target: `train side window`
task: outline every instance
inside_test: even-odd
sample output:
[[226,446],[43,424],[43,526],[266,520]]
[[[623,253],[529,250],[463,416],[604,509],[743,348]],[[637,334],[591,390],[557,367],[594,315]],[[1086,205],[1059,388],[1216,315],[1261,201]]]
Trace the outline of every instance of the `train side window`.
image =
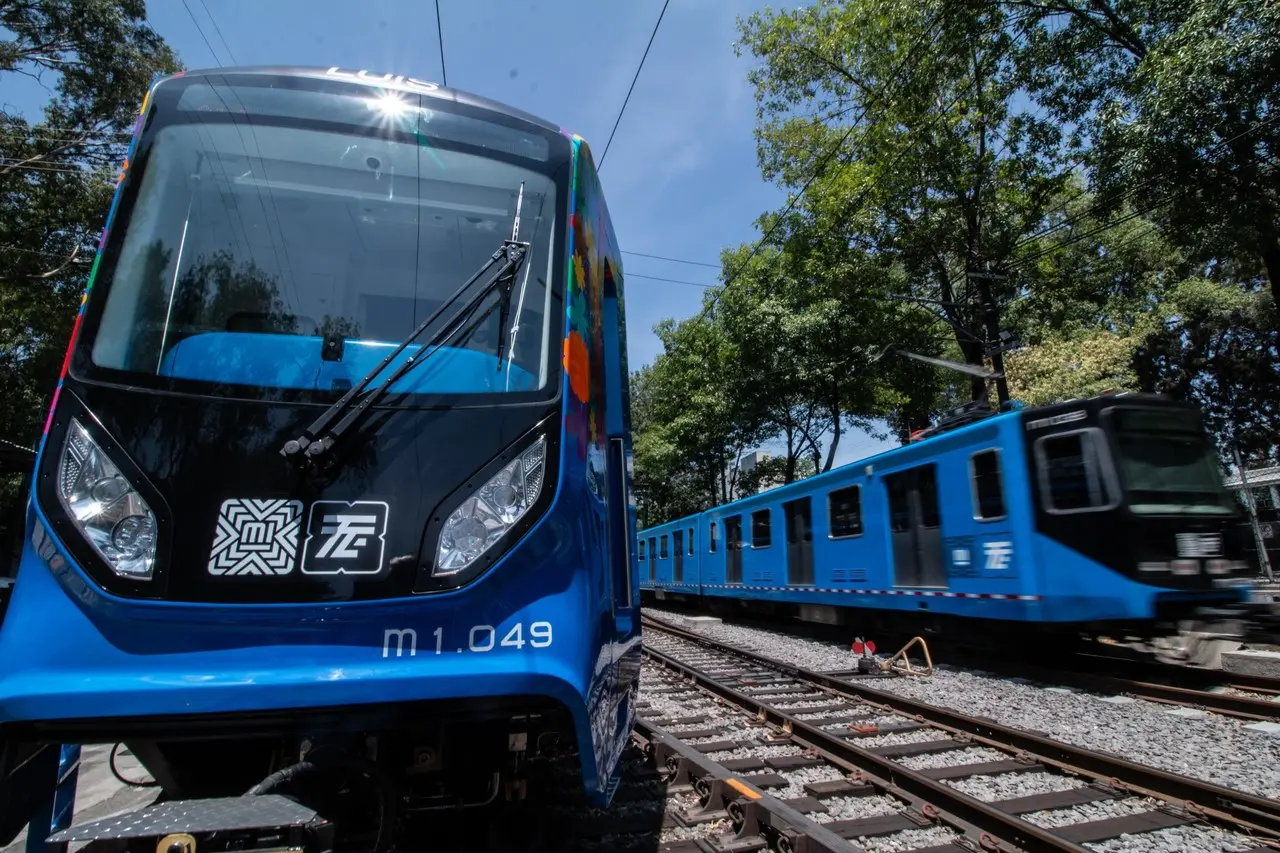
[[689,527],[687,533],[687,555],[693,556],[695,552],[694,536],[695,532],[694,527]]
[[717,553],[718,537],[718,526],[716,521],[711,521],[709,524],[709,553]]
[[664,534],[660,538],[660,558],[665,559],[669,558],[668,536]]
[[648,550],[650,563],[658,558],[657,540],[656,537],[650,537],[648,541]]
[[856,484],[851,486],[831,491],[828,496],[829,538],[836,539],[861,536],[863,532],[861,513],[861,486]]
[[1003,519],[1007,516],[1002,488],[1000,455],[998,449],[988,449],[972,454],[969,461],[971,484],[971,493],[974,509],[974,519],[989,521]]
[[936,465],[932,463],[915,468],[921,515],[920,520],[920,526],[924,528],[940,528],[940,515],[939,498],[936,475]]
[[908,484],[905,478],[897,475],[890,475],[884,479],[888,496],[890,530],[894,533],[903,533],[910,529],[910,505]]
[[643,562],[646,560],[645,540],[640,539],[638,543],[638,561]]
[[771,511],[767,508],[751,513],[751,527],[752,547],[759,549],[768,548],[771,544]]
[[1038,439],[1035,446],[1041,494],[1047,512],[1064,513],[1097,510],[1113,505],[1114,498],[1104,473],[1104,455],[1099,438],[1101,433],[1093,429],[1088,429],[1048,436]]

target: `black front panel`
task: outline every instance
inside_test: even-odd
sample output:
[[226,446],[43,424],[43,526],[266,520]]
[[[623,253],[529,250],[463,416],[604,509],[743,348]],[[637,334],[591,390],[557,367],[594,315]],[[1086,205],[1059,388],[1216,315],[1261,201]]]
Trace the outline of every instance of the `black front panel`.
[[[1160,399],[1102,397],[1023,412],[1024,438],[1037,531],[1091,560],[1141,582],[1183,590],[1212,589],[1214,579],[1229,575],[1204,571],[1209,560],[1246,561],[1247,530],[1240,527],[1238,513],[1153,512],[1135,513],[1130,507],[1133,488],[1119,473],[1113,420],[1107,414],[1121,406],[1135,406],[1184,414],[1195,409]],[[1196,559],[1201,565],[1195,573],[1178,574],[1170,570],[1140,571],[1141,563],[1169,563],[1182,559]]]
[[[500,454],[536,429],[546,434],[546,473],[539,502],[525,518],[524,529],[541,515],[556,489],[560,421],[558,401],[501,407],[376,411],[337,446],[337,464],[326,474],[281,457],[278,448],[317,415],[317,407],[256,404],[214,398],[156,394],[66,381],[39,471],[39,503],[81,566],[108,591],[121,595],[212,602],[303,602],[377,599],[442,588],[424,579],[435,556],[437,517],[451,510],[469,484],[477,488],[501,466]],[[112,574],[68,521],[55,491],[58,464],[69,421],[76,416],[152,507],[159,526],[156,580],[128,583]],[[253,539],[247,531],[275,530],[271,502],[299,502],[298,532],[288,545],[265,558],[249,559],[248,547],[227,546],[227,538]]]

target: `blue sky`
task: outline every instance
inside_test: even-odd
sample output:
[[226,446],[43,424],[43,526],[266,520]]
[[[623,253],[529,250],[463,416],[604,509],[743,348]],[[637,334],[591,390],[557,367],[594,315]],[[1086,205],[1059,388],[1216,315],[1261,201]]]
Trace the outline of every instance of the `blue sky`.
[[[717,264],[721,248],[756,239],[755,217],[786,202],[782,191],[762,181],[756,162],[753,91],[745,79],[752,57],[734,57],[735,19],[765,5],[745,0],[673,0],[667,10],[600,174],[622,250]],[[492,3],[440,0],[447,84],[524,109],[587,138],[598,161],[662,5],[662,0],[619,2],[548,0]],[[221,64],[233,64],[336,65],[441,81],[435,5],[429,0],[202,0],[149,0],[149,22],[192,69]],[[686,317],[700,310],[703,288],[643,278],[649,276],[713,284],[719,270],[628,255],[624,259],[627,276],[628,351],[632,369],[652,361],[661,347],[651,328],[664,317]],[[837,464],[874,452],[882,444],[855,432],[842,440]]]

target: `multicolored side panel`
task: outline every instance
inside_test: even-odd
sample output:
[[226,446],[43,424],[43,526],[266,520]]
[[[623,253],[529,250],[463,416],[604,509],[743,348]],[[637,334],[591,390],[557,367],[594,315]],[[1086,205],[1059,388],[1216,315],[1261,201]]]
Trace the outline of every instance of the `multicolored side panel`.
[[611,656],[592,687],[589,703],[593,744],[600,780],[611,779],[633,723],[633,659],[638,656],[638,619],[631,615],[638,602],[638,574],[634,558],[634,519],[630,504],[630,415],[628,406],[621,255],[588,145],[575,135],[570,240],[571,259],[566,293],[565,388],[566,455],[585,466],[587,517],[593,517],[602,533],[601,547],[591,552],[605,557],[590,572],[601,581],[602,603],[614,616],[613,634],[605,644]]
[[142,132],[153,91],[164,80],[183,76],[180,72],[175,74],[157,76],[151,83],[140,106],[131,141],[119,174],[112,201],[104,227],[98,242],[93,263],[68,344],[58,381],[52,397],[38,452],[42,452],[58,401],[63,382],[69,368],[71,358],[80,330],[88,297],[96,279],[104,247],[115,219],[124,184]]

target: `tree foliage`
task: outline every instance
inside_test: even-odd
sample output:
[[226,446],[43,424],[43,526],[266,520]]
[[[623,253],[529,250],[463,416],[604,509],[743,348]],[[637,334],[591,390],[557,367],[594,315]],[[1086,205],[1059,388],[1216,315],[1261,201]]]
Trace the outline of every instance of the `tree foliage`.
[[[89,272],[138,107],[149,83],[159,73],[178,70],[177,58],[147,24],[143,0],[0,0],[0,22],[5,32],[0,44],[0,83],[25,78],[36,81],[50,96],[36,121],[11,111],[0,111],[0,437],[30,448],[38,437]],[[20,498],[17,479],[0,477],[0,540]]]
[[[1014,398],[1033,406],[1112,390],[1158,393],[1199,404],[1223,450],[1235,443],[1248,458],[1274,458],[1280,401],[1275,291],[1280,285],[1280,188],[1274,163],[1280,125],[1275,113],[1280,77],[1280,6],[1263,0],[983,0],[819,0],[800,9],[761,11],[740,20],[740,51],[755,58],[748,77],[756,92],[758,158],[762,175],[791,193],[787,210],[759,217],[767,242],[723,253],[725,288],[711,294],[702,315],[687,321],[723,342],[720,372],[701,375],[685,340],[663,337],[665,350],[645,376],[646,394],[680,400],[671,421],[659,414],[640,429],[640,447],[661,435],[663,455],[639,458],[637,469],[669,488],[726,470],[738,452],[772,440],[784,450],[756,473],[797,478],[801,460],[817,472],[830,466],[843,431],[883,418],[901,440],[959,402],[992,397],[986,382],[898,356],[902,351],[989,366],[992,308],[1001,311],[1000,326],[1024,345],[1006,356],[1005,369]],[[693,447],[674,425],[707,421],[736,439],[699,475]],[[733,495],[699,486],[669,505],[682,514]],[[665,384],[678,363],[679,389]],[[670,517],[659,501],[653,522]]]

